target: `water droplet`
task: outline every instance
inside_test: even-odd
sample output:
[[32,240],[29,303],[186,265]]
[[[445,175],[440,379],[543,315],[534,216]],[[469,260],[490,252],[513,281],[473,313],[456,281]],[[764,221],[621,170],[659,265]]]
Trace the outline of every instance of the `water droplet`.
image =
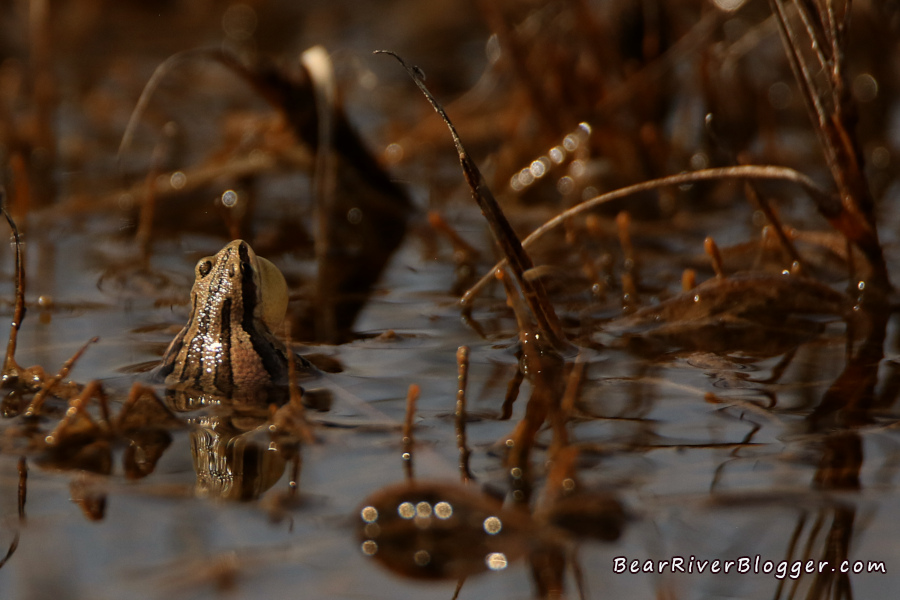
[[530,166],[529,170],[533,177],[537,179],[543,177],[547,171],[547,167],[542,160],[538,159],[533,161]]
[[180,171],[175,171],[170,177],[170,183],[171,187],[177,190],[183,189],[186,184],[187,180],[186,175]]
[[404,156],[404,147],[397,143],[390,143],[385,149],[384,154],[386,162],[390,164],[395,164],[401,161]]
[[490,535],[495,535],[502,530],[502,521],[498,517],[494,516],[490,516],[484,520],[483,525],[484,531]]
[[569,173],[572,177],[576,179],[584,175],[586,168],[584,161],[580,160],[575,160],[570,164],[569,169]]
[[447,519],[451,517],[453,513],[453,509],[451,504],[447,502],[443,501],[438,503],[434,507],[434,512],[436,516],[440,519]]
[[530,186],[534,181],[534,177],[529,168],[525,168],[520,171],[518,177],[520,185],[524,187]]
[[415,506],[409,502],[402,502],[398,507],[398,513],[401,518],[407,519],[411,519],[415,516],[416,512]]
[[550,160],[557,164],[562,163],[566,156],[566,151],[564,147],[558,145],[552,148],[548,153]]
[[221,199],[222,204],[227,207],[231,207],[235,206],[238,200],[238,195],[235,191],[231,190],[227,190],[222,194]]
[[485,559],[486,564],[490,570],[497,571],[505,569],[508,565],[508,561],[505,555],[499,552],[495,552],[487,555]]
[[567,195],[573,192],[574,188],[574,180],[569,176],[563,176],[558,180],[557,185],[557,191],[562,195]]
[[371,556],[377,553],[378,547],[376,542],[372,540],[365,540],[361,545],[361,549],[364,554]]
[[689,160],[691,169],[695,170],[699,170],[707,168],[709,164],[709,158],[705,153],[701,152],[697,152],[691,156],[690,161]]
[[870,74],[864,73],[859,75],[853,80],[852,87],[853,95],[858,102],[865,103],[873,101],[878,96],[879,86],[877,80]]
[[431,516],[432,512],[432,506],[427,502],[422,501],[418,503],[415,508],[416,510],[416,515],[421,518],[427,518]]

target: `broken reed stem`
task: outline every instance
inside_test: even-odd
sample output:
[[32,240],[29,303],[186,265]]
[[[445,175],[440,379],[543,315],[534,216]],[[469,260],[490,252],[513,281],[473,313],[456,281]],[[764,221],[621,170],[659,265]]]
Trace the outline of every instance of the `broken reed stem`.
[[455,416],[455,425],[458,451],[459,455],[459,469],[462,482],[467,483],[473,479],[469,466],[470,452],[467,443],[466,425],[467,415],[466,406],[467,408],[466,392],[468,379],[469,361],[469,347],[460,345],[456,354],[458,370],[458,386]]
[[499,420],[508,420],[511,418],[514,404],[518,397],[521,385],[525,377],[523,370],[517,366],[512,377],[508,383],[506,393],[504,397],[504,401],[502,405]]
[[403,427],[402,450],[402,456],[406,479],[410,481],[414,480],[413,461],[413,453],[414,439],[413,434],[416,405],[420,391],[419,386],[415,384],[410,384],[406,400],[406,413]]
[[622,284],[623,302],[626,312],[630,312],[634,310],[637,304],[637,289],[636,260],[630,232],[630,214],[626,211],[620,211],[616,218],[617,232],[624,259],[623,263]]
[[87,412],[87,406],[91,399],[95,398],[100,406],[101,414],[101,421],[105,429],[103,433],[107,434],[111,433],[111,423],[107,397],[100,381],[92,380],[84,387],[79,395],[69,402],[69,406],[64,417],[45,438],[45,443],[49,446],[55,446],[64,441],[66,431],[79,417],[83,416],[87,418],[89,422],[99,428]]
[[630,214],[626,211],[621,211],[617,214],[616,221],[617,231],[621,248],[622,248],[627,270],[633,269],[635,259],[633,246],[630,233]]
[[[302,468],[302,457],[300,449],[297,448],[292,457],[291,464],[290,477],[288,483],[288,498],[294,498],[297,496]],[[293,520],[291,520],[291,531],[293,528]]]
[[112,421],[111,414],[109,408],[108,399],[104,389],[100,381],[96,380],[91,380],[86,388],[96,385],[96,391],[92,391],[92,394],[97,398],[100,409],[100,413],[101,419],[107,427],[111,427]]
[[32,195],[31,190],[31,184],[29,180],[28,166],[20,151],[13,151],[9,157],[9,178],[12,184],[13,191],[9,203],[11,212],[18,219],[24,219],[29,213]]
[[[39,415],[46,398],[55,386],[67,376],[75,362],[80,358],[90,345],[99,341],[99,337],[94,337],[87,342],[73,355],[65,362],[57,374],[48,380],[44,382],[39,390],[35,395],[25,412],[25,417],[33,417]],[[105,411],[104,418],[108,421],[109,416],[108,411]]]
[[24,298],[26,281],[25,276],[24,261],[21,248],[21,239],[18,228],[5,206],[5,192],[0,188],[0,210],[7,221],[13,233],[15,253],[15,301],[13,317],[3,366],[2,379],[4,383],[19,378],[23,369],[15,362],[15,355],[17,344],[17,335],[25,315],[25,305]]
[[0,560],[0,569],[4,566],[13,555],[17,549],[19,543],[20,537],[20,532],[17,530],[15,533],[12,541],[5,556]]
[[57,121],[60,92],[54,53],[54,44],[57,40],[56,4],[48,0],[30,0],[18,6],[26,7],[28,14],[28,27],[26,35],[28,39],[29,67],[31,86],[31,118],[28,126],[21,128],[24,144],[30,147],[25,156],[28,167],[32,200],[43,207],[56,197],[58,179],[56,175],[58,148],[58,133],[55,127]]
[[454,142],[465,178],[471,190],[473,198],[477,203],[488,223],[494,237],[506,259],[507,265],[544,341],[557,351],[569,350],[571,346],[566,339],[557,316],[541,282],[527,280],[523,273],[531,269],[534,265],[498,204],[477,166],[467,153],[454,126],[443,108],[432,95],[423,82],[423,75],[419,69],[409,65],[395,53],[388,51],[375,51],[376,54],[387,54],[394,57],[404,68],[448,127]]
[[745,193],[750,201],[763,213],[767,221],[771,226],[780,245],[790,258],[792,265],[797,265],[800,274],[806,270],[803,265],[803,261],[799,253],[793,243],[788,236],[780,219],[768,200],[759,194],[755,186],[749,182],[745,182]]
[[707,236],[704,241],[704,251],[710,259],[712,268],[717,278],[724,279],[726,276],[724,269],[723,260],[718,247],[714,240],[711,236]]
[[466,577],[461,577],[457,582],[455,590],[451,600],[458,600],[460,594],[463,586],[466,580]]
[[150,247],[156,210],[157,190],[157,180],[159,176],[159,171],[155,160],[154,165],[149,169],[145,181],[145,192],[142,196],[138,217],[138,226],[135,233],[135,239],[139,249],[142,263],[147,266],[150,256]]
[[566,387],[560,405],[560,409],[564,420],[568,421],[575,408],[575,402],[578,397],[585,370],[587,363],[580,355],[576,358],[566,383]]
[[[807,176],[791,168],[769,165],[740,165],[736,166],[705,169],[672,175],[639,183],[599,195],[562,212],[542,225],[522,240],[522,246],[526,248],[547,233],[564,223],[567,219],[610,202],[645,192],[661,188],[713,180],[752,180],[785,181],[799,185],[809,194],[821,212],[829,210],[833,213],[839,210],[839,202],[834,196],[818,186]],[[475,297],[492,279],[494,272],[507,264],[504,258],[460,297],[460,304],[465,307],[471,304]]]
[[[166,140],[160,140],[156,145],[152,154],[150,167],[145,178],[143,192],[136,197],[141,198],[138,220],[138,226],[135,233],[135,239],[141,254],[141,259],[145,268],[147,266],[150,256],[150,246],[152,242],[154,224],[160,185],[160,177],[166,157]],[[164,179],[172,186],[172,175]]]
[[28,469],[25,457],[23,456],[18,459],[17,467],[19,476],[18,485],[18,516],[20,522],[24,522],[26,517],[25,508],[27,493],[27,481]]

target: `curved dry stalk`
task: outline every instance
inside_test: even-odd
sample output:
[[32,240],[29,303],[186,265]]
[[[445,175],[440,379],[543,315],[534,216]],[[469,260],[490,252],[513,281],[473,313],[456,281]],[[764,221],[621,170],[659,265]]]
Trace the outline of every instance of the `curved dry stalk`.
[[138,123],[149,103],[151,97],[158,87],[163,78],[167,75],[178,65],[194,58],[203,57],[224,62],[229,57],[225,54],[218,50],[203,48],[183,51],[172,55],[158,65],[144,87],[136,105],[132,112],[125,130],[117,152],[117,160],[121,160],[122,155],[127,151],[131,144]]
[[[820,187],[807,176],[791,168],[771,165],[743,165],[737,166],[705,169],[673,175],[643,182],[599,195],[560,213],[535,230],[522,241],[522,246],[527,247],[545,234],[578,214],[591,210],[609,202],[660,188],[713,180],[724,180],[728,179],[786,181],[799,185],[810,195],[821,212],[836,209],[840,205],[835,197]],[[505,259],[496,264],[460,298],[460,304],[464,307],[468,307],[477,295],[491,280],[496,270],[504,267],[506,263]]]

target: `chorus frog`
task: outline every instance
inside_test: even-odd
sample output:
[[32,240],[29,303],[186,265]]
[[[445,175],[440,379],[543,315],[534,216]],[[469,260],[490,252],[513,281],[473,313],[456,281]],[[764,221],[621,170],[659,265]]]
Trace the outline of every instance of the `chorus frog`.
[[[272,332],[283,320],[287,307],[288,298],[286,282],[280,271],[269,261],[256,255],[244,240],[233,240],[215,255],[201,259],[195,267],[195,280],[191,293],[191,314],[187,323],[170,344],[156,375],[171,389],[223,398],[254,396],[265,390],[286,385],[288,370],[288,349]],[[316,369],[304,359],[295,356],[295,365],[300,372],[313,373]]]

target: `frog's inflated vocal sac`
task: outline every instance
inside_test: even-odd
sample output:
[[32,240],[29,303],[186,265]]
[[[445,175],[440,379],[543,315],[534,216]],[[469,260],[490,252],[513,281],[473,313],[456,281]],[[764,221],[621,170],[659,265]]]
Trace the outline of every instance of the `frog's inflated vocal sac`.
[[[191,314],[187,323],[170,344],[156,373],[171,388],[226,398],[253,395],[265,389],[286,384],[288,369],[288,349],[271,331],[283,321],[287,306],[287,288],[283,275],[271,262],[256,255],[244,240],[233,240],[215,255],[201,259],[195,267],[195,280],[191,293]],[[314,372],[315,368],[302,358],[296,357],[296,367],[302,371]]]

